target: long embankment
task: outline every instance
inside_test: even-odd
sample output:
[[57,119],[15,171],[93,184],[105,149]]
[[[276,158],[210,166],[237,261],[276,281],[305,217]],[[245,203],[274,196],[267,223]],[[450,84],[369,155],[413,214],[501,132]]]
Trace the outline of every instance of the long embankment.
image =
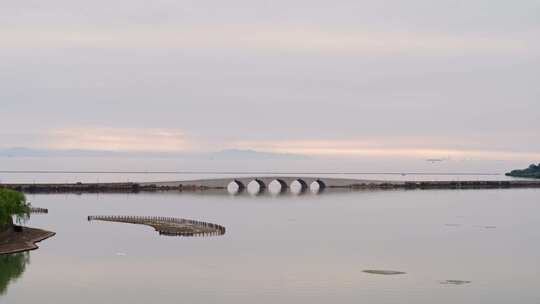
[[475,180],[461,181],[457,180],[451,181],[390,181],[309,177],[275,176],[264,176],[262,177],[249,177],[195,180],[163,182],[95,183],[42,183],[0,184],[0,188],[6,188],[28,193],[132,193],[165,191],[198,192],[212,190],[222,190],[225,194],[229,183],[235,181],[246,185],[252,181],[256,181],[265,186],[275,180],[282,182],[286,186],[298,180],[307,185],[315,181],[321,182],[327,190],[336,189],[362,190],[367,189],[376,189],[380,190],[401,189],[409,190],[420,189],[473,189],[540,188],[540,180]]

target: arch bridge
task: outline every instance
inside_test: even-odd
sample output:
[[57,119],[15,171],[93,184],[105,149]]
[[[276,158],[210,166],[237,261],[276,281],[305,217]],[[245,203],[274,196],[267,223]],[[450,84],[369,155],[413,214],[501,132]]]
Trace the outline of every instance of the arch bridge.
[[323,180],[316,178],[287,178],[287,179],[276,177],[278,178],[262,178],[242,179],[234,178],[236,179],[231,179],[227,185],[227,191],[231,194],[238,194],[246,191],[251,194],[257,195],[267,191],[271,194],[282,194],[288,191],[294,194],[302,194],[309,190],[314,193],[322,192],[327,186]]
[[328,188],[346,188],[358,183],[360,180],[333,178],[309,177],[285,176],[259,176],[255,177],[237,177],[213,179],[192,180],[188,181],[159,183],[160,186],[166,185],[174,187],[180,185],[185,188],[225,189],[231,194],[240,194],[245,192],[254,195],[269,193],[275,195],[288,193],[297,194],[302,194],[307,192],[318,193],[322,192]]

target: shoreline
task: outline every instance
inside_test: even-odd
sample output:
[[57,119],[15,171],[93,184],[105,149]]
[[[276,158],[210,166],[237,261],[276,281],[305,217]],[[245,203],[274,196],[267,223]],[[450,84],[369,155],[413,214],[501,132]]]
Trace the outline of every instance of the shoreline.
[[41,229],[26,227],[22,227],[22,231],[18,232],[12,229],[11,230],[2,232],[3,239],[8,241],[3,241],[0,245],[0,255],[9,254],[34,250],[40,248],[36,244],[55,235],[55,232],[48,231]]
[[0,184],[0,188],[5,188],[27,193],[128,193],[169,191],[186,192],[199,192],[211,190],[222,190],[226,193],[227,185],[232,181],[240,181],[247,185],[248,181],[257,180],[267,184],[274,180],[284,180],[288,184],[295,180],[304,180],[309,183],[315,180],[324,182],[326,190],[338,189],[359,190],[393,190],[397,189],[410,190],[445,189],[496,189],[519,188],[540,188],[540,180],[476,180],[454,181],[401,181],[379,180],[365,180],[334,178],[264,176],[260,177],[229,178],[162,182],[92,183],[34,183]]

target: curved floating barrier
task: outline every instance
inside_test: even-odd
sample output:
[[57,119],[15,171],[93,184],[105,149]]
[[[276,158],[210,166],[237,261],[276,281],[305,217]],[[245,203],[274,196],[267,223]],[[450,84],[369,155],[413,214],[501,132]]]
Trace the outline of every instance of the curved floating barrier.
[[225,234],[226,229],[223,226],[211,223],[200,221],[180,218],[147,216],[88,216],[88,221],[103,221],[127,223],[145,225],[153,227],[160,235],[177,236],[216,236]]

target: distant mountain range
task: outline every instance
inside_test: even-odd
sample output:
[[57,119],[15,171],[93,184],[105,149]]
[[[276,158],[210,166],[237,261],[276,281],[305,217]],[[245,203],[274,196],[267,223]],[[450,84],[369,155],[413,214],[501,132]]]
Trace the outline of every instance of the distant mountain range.
[[200,153],[172,152],[144,152],[122,151],[89,150],[75,149],[67,149],[63,150],[51,149],[38,149],[22,147],[14,147],[12,148],[0,149],[0,157],[145,157],[168,158],[186,158],[220,159],[274,159],[294,159],[307,159],[308,157],[303,155],[280,153],[265,152],[253,150],[233,149],[227,149],[216,152]]
[[65,150],[43,149],[37,149],[21,147],[13,147],[15,148],[0,149],[0,156],[7,157],[96,157],[115,156],[119,156],[126,155],[126,152],[103,151],[95,150]]

